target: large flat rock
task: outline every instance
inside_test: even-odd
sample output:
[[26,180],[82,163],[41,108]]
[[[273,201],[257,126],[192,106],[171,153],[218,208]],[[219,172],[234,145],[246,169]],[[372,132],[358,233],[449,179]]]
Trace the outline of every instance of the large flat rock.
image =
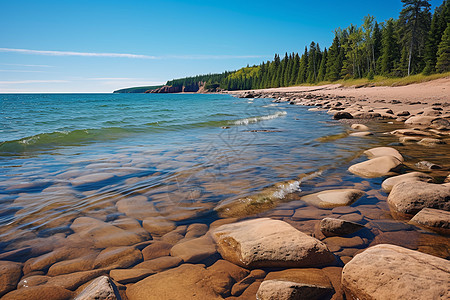
[[301,197],[301,200],[305,202],[320,208],[332,208],[340,206],[347,206],[353,203],[362,196],[365,195],[363,191],[355,189],[335,189],[333,190],[328,190],[308,195]]
[[342,275],[342,283],[349,299],[420,299],[450,299],[449,283],[450,273],[450,263],[448,260],[393,245],[382,244],[369,248],[361,253],[356,255],[352,260],[345,265]]
[[450,212],[441,210],[428,208],[424,208],[411,219],[410,222],[419,224],[428,227],[439,229],[450,229]]
[[126,293],[129,300],[152,300],[171,299],[175,300],[180,299],[224,299],[211,287],[210,279],[211,272],[198,265],[184,264],[176,268],[147,277],[126,289]]
[[270,267],[305,267],[325,265],[333,263],[335,258],[328,249],[326,245],[318,240],[299,231],[287,223],[282,221],[265,218],[261,218],[232,224],[223,225],[213,230],[212,235],[218,246],[218,250],[222,257],[231,262],[238,265],[249,268]]
[[350,172],[356,175],[367,178],[372,178],[384,176],[394,174],[395,169],[401,165],[401,161],[397,158],[390,155],[376,157],[375,158],[350,166],[348,169]]
[[390,206],[394,211],[406,214],[415,214],[424,208],[432,208],[450,211],[450,186],[446,186],[445,184],[435,184],[418,181],[407,181],[405,182],[401,182],[395,185],[392,189],[387,200]]
[[388,155],[392,156],[396,158],[402,162],[404,161],[404,159],[400,152],[394,148],[390,147],[375,147],[377,148],[372,148],[365,151],[364,150],[364,154],[370,159],[374,158]]
[[427,174],[420,172],[410,172],[412,173],[408,173],[396,176],[390,177],[383,181],[382,186],[383,190],[388,193],[392,190],[393,186],[397,184],[398,183],[406,181],[418,181],[429,182],[427,183],[433,182],[433,177]]

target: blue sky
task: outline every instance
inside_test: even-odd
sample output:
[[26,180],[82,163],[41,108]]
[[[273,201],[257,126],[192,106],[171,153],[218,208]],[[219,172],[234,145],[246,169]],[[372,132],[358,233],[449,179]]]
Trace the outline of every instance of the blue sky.
[[[275,53],[301,52],[312,40],[327,48],[332,42],[334,28],[346,27],[351,23],[361,25],[363,16],[371,14],[380,22],[392,17],[397,18],[402,6],[400,0],[363,1],[359,0],[287,1],[234,1],[149,1],[96,1],[0,0],[0,93],[19,92],[111,92],[122,87],[160,84],[174,78],[237,69],[248,64],[256,64],[272,58]],[[433,10],[443,0],[431,0]]]

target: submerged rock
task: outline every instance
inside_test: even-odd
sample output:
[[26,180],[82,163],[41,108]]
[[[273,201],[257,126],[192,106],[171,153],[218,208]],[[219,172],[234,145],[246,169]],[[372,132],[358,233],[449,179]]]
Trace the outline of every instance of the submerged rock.
[[369,131],[369,127],[365,126],[367,125],[361,124],[353,124],[352,123],[351,128],[358,131]]
[[211,273],[200,265],[184,264],[179,267],[156,274],[148,277],[127,288],[126,293],[129,300],[152,300],[171,299],[175,300],[182,299],[224,299],[214,289],[210,280]]
[[64,300],[68,300],[72,298],[73,293],[66,289],[60,287],[50,286],[35,286],[33,287],[25,288],[13,291],[5,295],[1,300],[28,300],[41,299]]
[[409,173],[396,176],[391,177],[383,181],[382,186],[383,190],[388,193],[392,190],[393,186],[397,184],[398,183],[406,181],[416,181],[429,182],[427,183],[433,182],[433,177],[427,174],[419,172],[413,172]]
[[359,176],[367,178],[372,178],[384,176],[392,174],[395,169],[401,165],[401,161],[395,157],[390,155],[386,156],[377,157],[351,166],[348,169],[350,172]]
[[431,208],[440,209],[448,211],[450,210],[450,186],[446,186],[443,184],[435,184],[418,181],[408,181],[404,182],[401,182],[395,185],[392,189],[387,200],[392,209],[403,214],[415,214],[424,208]]
[[17,285],[18,284],[22,274],[22,264],[8,261],[0,261],[0,297],[12,290],[16,289]]
[[318,269],[291,269],[282,271],[269,273],[259,287],[256,297],[260,300],[270,300],[274,299],[281,300],[310,299],[312,300],[327,299],[333,294],[334,290],[328,278],[322,270]]
[[362,196],[365,195],[363,191],[355,189],[336,189],[334,190],[328,190],[308,195],[301,197],[301,200],[305,202],[320,208],[332,208],[340,206],[347,206],[353,203]]
[[404,160],[403,156],[401,155],[399,151],[394,148],[388,147],[375,147],[377,148],[372,148],[365,151],[364,152],[365,155],[370,159],[371,159],[384,156],[392,156],[398,159],[399,161],[403,162]]
[[370,248],[361,253],[356,255],[352,260],[345,265],[342,275],[342,283],[349,299],[390,299],[394,298],[399,299],[448,299],[450,296],[450,292],[448,288],[448,280],[450,273],[450,262],[447,260],[401,247],[392,245],[381,244]]
[[410,221],[412,223],[416,223],[428,227],[440,229],[450,229],[450,212],[442,210],[427,208],[423,208],[420,212],[415,215]]
[[304,267],[317,266],[331,264],[335,261],[335,258],[324,244],[318,240],[307,235],[297,230],[286,222],[265,218],[261,218],[232,224],[223,225],[213,230],[212,235],[218,246],[218,250],[222,257],[233,263],[241,266],[250,268],[269,267]]
[[216,253],[216,246],[210,236],[205,236],[198,238],[192,239],[187,241],[178,243],[171,248],[170,252],[171,256],[179,257],[185,262],[194,263],[199,262],[207,258]]
[[364,228],[364,226],[360,224],[348,221],[341,219],[329,218],[325,218],[321,220],[320,225],[320,230],[324,235],[328,237],[333,236],[345,235],[353,233],[363,228]]
[[421,161],[415,164],[415,166],[419,169],[426,170],[430,170],[441,169],[443,168],[439,165],[435,164],[431,162],[425,161]]
[[347,112],[339,111],[334,114],[333,119],[337,120],[344,119],[352,119],[354,118],[351,114]]

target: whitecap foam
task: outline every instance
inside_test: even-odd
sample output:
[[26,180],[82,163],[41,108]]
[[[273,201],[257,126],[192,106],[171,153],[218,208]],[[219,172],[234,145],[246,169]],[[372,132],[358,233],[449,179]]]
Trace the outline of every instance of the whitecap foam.
[[273,114],[264,116],[252,117],[239,120],[232,122],[235,125],[247,125],[252,123],[256,123],[261,121],[274,119],[285,115],[288,113],[285,111],[280,111]]
[[287,195],[294,192],[299,191],[301,191],[300,186],[300,181],[293,181],[295,182],[291,182],[284,184],[283,184],[278,187],[279,189],[273,193],[273,197],[280,199],[282,199]]

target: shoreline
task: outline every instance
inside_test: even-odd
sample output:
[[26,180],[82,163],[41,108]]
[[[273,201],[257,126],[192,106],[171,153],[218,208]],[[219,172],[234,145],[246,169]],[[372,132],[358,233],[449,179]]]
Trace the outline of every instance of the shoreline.
[[[93,258],[90,252],[80,254],[95,262],[96,267],[88,270],[77,269],[87,262],[82,258],[72,258],[63,247],[31,258],[23,264],[30,288],[23,287],[6,295],[5,299],[23,298],[44,293],[50,299],[70,299],[103,288],[113,287],[108,292],[118,299],[163,299],[168,297],[172,299],[254,299],[257,293],[260,299],[267,299],[276,292],[276,299],[290,299],[280,297],[308,287],[317,299],[343,299],[357,294],[366,288],[378,291],[376,280],[379,269],[387,272],[386,276],[406,277],[411,276],[420,289],[424,286],[436,293],[441,293],[439,287],[445,287],[444,276],[431,266],[438,264],[446,271],[450,241],[448,236],[417,232],[403,215],[391,211],[381,185],[371,178],[392,178],[396,175],[413,171],[411,148],[418,147],[419,152],[434,149],[417,144],[425,138],[449,142],[450,127],[443,121],[436,124],[435,119],[450,120],[449,99],[419,100],[421,94],[397,104],[393,99],[363,98],[363,94],[352,96],[343,94],[351,92],[368,94],[365,90],[328,86],[319,90],[315,87],[299,87],[237,92],[236,96],[252,98],[275,98],[274,102],[282,102],[308,107],[312,110],[327,112],[344,123],[354,126],[350,134],[371,132],[378,136],[390,122],[399,130],[404,127],[413,130],[389,135],[393,140],[405,138],[403,150],[380,149],[382,153],[365,153],[368,157],[362,163],[383,157],[389,157],[388,162],[380,161],[378,165],[387,165],[387,169],[364,181],[363,176],[354,183],[343,181],[342,174],[337,172],[338,178],[324,179],[325,185],[310,183],[316,189],[298,200],[281,202],[273,209],[241,218],[229,217],[219,219],[210,224],[173,225],[163,223],[152,226],[129,221],[111,223],[98,221],[95,225],[114,234],[113,226],[129,228],[140,234],[157,229],[165,234],[153,235],[154,239],[119,247],[107,247]],[[450,166],[444,164],[441,169],[422,170],[437,179],[442,187]],[[231,239],[242,245],[263,248],[254,255],[238,251],[236,247],[229,247]],[[71,224],[73,231],[85,234],[90,232],[91,219]],[[372,202],[351,206],[359,196],[358,190],[370,191]],[[404,281],[408,291],[396,290],[394,296],[412,296],[413,283]],[[333,198],[343,202],[336,206],[324,203],[330,188],[334,190]],[[397,264],[394,271],[384,264],[384,256]],[[421,271],[435,281],[422,283]],[[404,124],[415,115],[420,123]],[[18,266],[6,265],[17,273]],[[384,282],[390,293],[395,288]],[[397,173],[397,166],[405,166],[401,173]],[[364,136],[354,135],[364,144]],[[351,234],[345,226],[351,226],[355,232]],[[414,184],[430,179],[421,177]],[[306,256],[300,253],[305,250],[313,256]],[[407,259],[415,256],[420,263]],[[303,243],[314,246],[310,248],[303,248]],[[385,245],[398,243],[403,247]],[[364,269],[363,275],[354,269]],[[339,194],[344,188],[348,194]],[[247,240],[248,235],[257,242]],[[265,257],[266,253],[272,253],[272,257]],[[367,126],[367,130],[357,124]],[[17,253],[9,253],[11,258]],[[413,104],[406,101],[421,102]],[[372,261],[378,261],[374,267]]]

